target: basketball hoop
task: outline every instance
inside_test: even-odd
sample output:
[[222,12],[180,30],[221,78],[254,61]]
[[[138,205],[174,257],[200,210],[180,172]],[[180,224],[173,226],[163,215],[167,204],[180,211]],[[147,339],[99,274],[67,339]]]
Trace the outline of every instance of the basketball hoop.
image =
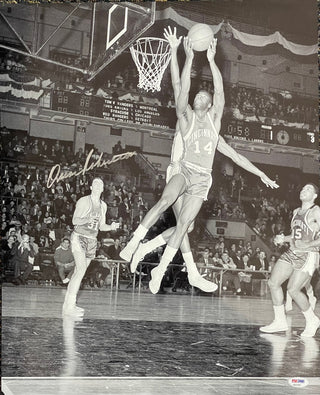
[[139,39],[130,47],[130,51],[139,73],[139,80],[138,87],[148,91],[160,91],[162,87],[160,87],[164,72],[171,58],[171,53],[170,46],[167,40],[153,37],[144,37]]

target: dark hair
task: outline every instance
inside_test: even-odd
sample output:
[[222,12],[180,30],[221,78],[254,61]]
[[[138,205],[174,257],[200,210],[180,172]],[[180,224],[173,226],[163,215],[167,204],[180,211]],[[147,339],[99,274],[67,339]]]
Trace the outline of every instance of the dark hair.
[[68,241],[70,244],[70,239],[67,237],[65,237],[61,240],[64,241]]
[[211,94],[212,93],[210,93],[204,89],[200,89],[198,93],[205,93],[208,97],[210,100],[211,105],[213,102],[213,98]]
[[311,185],[313,188],[315,192],[315,195],[316,193],[319,197],[319,187],[313,183],[309,182],[311,183],[307,183],[306,185]]

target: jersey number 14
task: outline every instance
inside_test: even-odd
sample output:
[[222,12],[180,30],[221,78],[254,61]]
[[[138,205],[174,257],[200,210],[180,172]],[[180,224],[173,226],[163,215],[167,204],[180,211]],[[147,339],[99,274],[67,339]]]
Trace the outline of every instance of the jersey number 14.
[[[210,142],[206,144],[203,148],[204,151],[207,152],[208,155],[211,155],[212,151],[212,146],[213,144],[211,140]],[[200,148],[199,140],[196,140],[195,142],[195,146],[196,148],[194,152],[197,154],[199,154],[201,153]]]

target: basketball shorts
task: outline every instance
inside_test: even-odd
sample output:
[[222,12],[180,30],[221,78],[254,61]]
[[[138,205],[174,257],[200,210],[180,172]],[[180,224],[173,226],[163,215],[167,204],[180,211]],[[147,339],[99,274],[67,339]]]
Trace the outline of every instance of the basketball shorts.
[[294,270],[299,270],[303,272],[307,272],[311,277],[315,270],[319,265],[319,252],[314,252],[294,251],[290,249],[282,254],[279,259],[280,260],[290,264]]
[[80,234],[73,232],[71,236],[71,247],[72,253],[79,252],[85,253],[85,257],[89,259],[93,259],[95,257],[96,253],[97,243],[97,239],[89,238]]
[[189,162],[181,161],[180,164],[180,173],[185,177],[187,187],[185,193],[189,195],[201,198],[204,200],[207,200],[208,193],[211,187],[212,183],[212,178],[210,170],[205,169]]
[[178,162],[171,162],[167,168],[166,173],[166,183],[168,183],[173,176],[177,174],[180,174],[180,163]]

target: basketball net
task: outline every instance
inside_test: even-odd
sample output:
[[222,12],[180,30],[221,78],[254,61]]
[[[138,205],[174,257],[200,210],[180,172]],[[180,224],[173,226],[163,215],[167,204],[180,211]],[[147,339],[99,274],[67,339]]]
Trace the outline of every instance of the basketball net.
[[130,47],[130,51],[139,73],[139,82],[137,86],[147,91],[160,91],[162,87],[160,87],[164,72],[169,64],[171,57],[171,52],[168,40],[150,37],[144,37],[139,39]]

